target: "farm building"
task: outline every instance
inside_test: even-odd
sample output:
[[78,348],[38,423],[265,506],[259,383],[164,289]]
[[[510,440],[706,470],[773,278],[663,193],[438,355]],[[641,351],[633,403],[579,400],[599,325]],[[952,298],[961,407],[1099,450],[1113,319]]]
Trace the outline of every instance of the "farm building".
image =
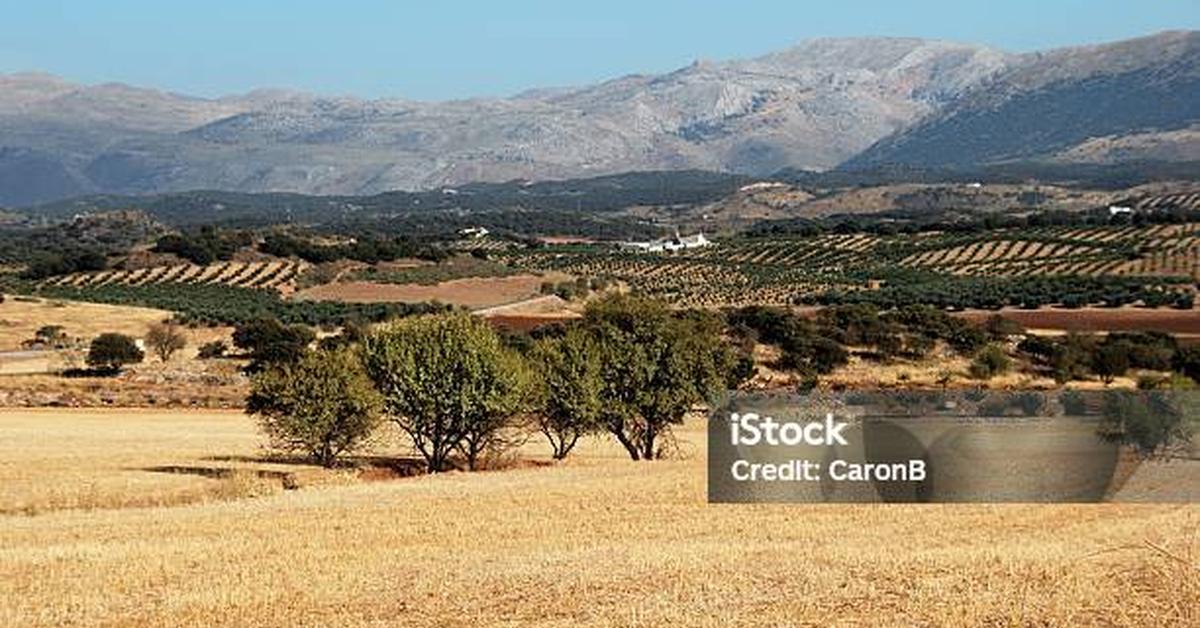
[[620,249],[645,252],[670,252],[682,250],[707,247],[713,244],[702,232],[693,236],[681,237],[677,234],[670,238],[662,238],[650,241],[632,241],[619,243]]

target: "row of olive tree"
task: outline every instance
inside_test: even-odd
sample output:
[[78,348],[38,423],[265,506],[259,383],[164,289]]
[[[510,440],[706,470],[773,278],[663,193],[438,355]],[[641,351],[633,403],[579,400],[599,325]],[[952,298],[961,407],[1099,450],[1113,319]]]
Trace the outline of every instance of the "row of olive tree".
[[466,314],[427,315],[399,320],[364,335],[358,342],[312,351],[269,365],[255,375],[247,407],[277,447],[304,453],[325,466],[367,441],[384,417],[406,433],[432,473],[452,468],[459,459],[469,469],[477,468],[486,454],[502,449],[535,430],[547,437],[555,459],[566,457],[583,436],[610,433],[635,460],[650,460],[664,455],[663,439],[690,411],[725,389],[735,358],[721,337],[722,321],[716,316],[696,312],[674,313],[660,302],[614,294],[590,305],[581,321],[559,329],[519,348],[505,342],[487,323]]

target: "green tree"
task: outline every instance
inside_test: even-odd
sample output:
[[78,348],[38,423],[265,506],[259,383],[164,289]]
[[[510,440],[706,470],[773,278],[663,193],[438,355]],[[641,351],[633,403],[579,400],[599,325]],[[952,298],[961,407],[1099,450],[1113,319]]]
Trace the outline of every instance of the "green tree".
[[1194,345],[1182,348],[1174,355],[1172,362],[1174,369],[1200,383],[1200,346]]
[[634,460],[650,460],[660,456],[659,438],[669,433],[672,425],[679,424],[692,408],[709,400],[723,389],[735,358],[720,336],[723,327],[719,318],[703,313],[672,314],[662,302],[626,295],[611,295],[592,303],[587,310],[582,324],[596,340],[601,366],[601,411],[603,423]]
[[591,337],[582,328],[574,327],[559,337],[549,337],[538,340],[532,348],[531,357],[540,375],[538,428],[551,444],[553,459],[560,460],[567,456],[581,437],[603,431],[601,392],[603,384],[598,349]]
[[286,325],[275,319],[258,319],[239,326],[235,330],[232,338],[235,346],[247,352],[252,361],[246,370],[253,372],[261,370],[269,364],[294,361],[303,356],[315,338],[315,334],[310,327],[302,325]]
[[977,379],[988,379],[1007,372],[1011,365],[1011,360],[1000,346],[992,344],[981,349],[970,366],[970,374]]
[[467,314],[419,316],[398,321],[367,336],[363,341],[364,357],[368,372],[385,398],[385,406],[390,417],[411,439],[424,458],[430,473],[448,469],[451,455],[457,450],[465,455],[468,468],[475,469],[479,456],[512,421],[528,399],[528,378],[515,353],[504,346],[499,337],[488,324]]
[[1101,437],[1109,441],[1133,447],[1142,457],[1152,457],[1167,452],[1172,446],[1190,443],[1192,437],[1193,427],[1189,421],[1189,411],[1183,407],[1186,396],[1157,391],[1107,391],[1104,398],[1103,416],[1098,432]]
[[69,339],[64,327],[60,325],[44,325],[35,332],[34,343],[43,344],[53,348],[61,348],[67,344]]
[[1124,375],[1130,367],[1129,348],[1128,343],[1123,342],[1105,343],[1096,348],[1092,356],[1091,367],[1093,372],[1108,386],[1115,378]]
[[91,342],[86,359],[87,366],[97,370],[115,373],[120,371],[122,367],[128,364],[139,363],[144,359],[144,353],[137,345],[133,338],[122,334],[114,333],[105,333],[98,336]]
[[216,340],[204,344],[199,347],[197,355],[198,359],[215,359],[224,357],[228,349],[226,343],[220,340]]
[[301,452],[322,466],[332,467],[342,455],[357,449],[366,441],[379,422],[382,400],[366,373],[358,356],[350,349],[311,352],[294,361],[273,364],[252,377],[251,391],[246,404],[246,412],[254,416],[274,447],[286,451]]

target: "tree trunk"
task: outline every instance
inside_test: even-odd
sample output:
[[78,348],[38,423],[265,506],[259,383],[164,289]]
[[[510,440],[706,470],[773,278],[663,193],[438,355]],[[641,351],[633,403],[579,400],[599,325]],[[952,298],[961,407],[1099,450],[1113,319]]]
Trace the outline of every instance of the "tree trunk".
[[626,435],[622,429],[618,427],[615,427],[610,429],[610,430],[621,444],[622,444],[631,457],[632,460],[636,461],[640,459],[640,453],[638,447]]
[[655,454],[654,445],[657,433],[652,424],[648,424],[646,431],[643,437],[643,445],[644,449],[643,454],[643,459],[649,461],[655,459]]

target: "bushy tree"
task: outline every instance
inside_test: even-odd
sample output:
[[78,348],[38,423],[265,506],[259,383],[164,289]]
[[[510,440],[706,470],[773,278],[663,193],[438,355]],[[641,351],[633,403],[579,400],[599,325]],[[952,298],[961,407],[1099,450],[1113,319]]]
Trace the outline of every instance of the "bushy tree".
[[1200,383],[1200,346],[1193,345],[1181,349],[1174,355],[1172,360],[1174,369]]
[[164,362],[168,361],[174,353],[186,347],[187,343],[186,336],[178,324],[172,321],[150,324],[145,339],[146,345]]
[[273,364],[253,376],[251,391],[246,404],[246,412],[257,417],[259,425],[269,438],[272,446],[285,451],[301,452],[317,463],[327,467],[335,465],[339,457],[354,450],[364,443],[378,424],[382,400],[366,373],[358,356],[350,348],[328,351],[311,352],[294,361]]
[[1161,454],[1178,444],[1185,444],[1191,441],[1193,427],[1189,421],[1189,414],[1182,404],[1183,397],[1166,392],[1150,391],[1129,392],[1123,391],[1110,391],[1105,394],[1102,420],[1098,432],[1106,440],[1133,447],[1142,457],[1150,457]]
[[69,338],[63,325],[45,325],[37,329],[31,343],[37,345],[44,345],[53,348],[62,348],[68,344]]
[[710,400],[723,389],[733,362],[733,355],[721,338],[722,325],[720,319],[704,313],[673,314],[662,302],[626,295],[610,295],[589,305],[582,324],[595,340],[601,365],[601,405],[604,424],[634,460],[650,460],[660,456],[659,438],[668,434],[672,425],[679,424],[693,407]]
[[261,370],[268,364],[295,361],[304,355],[315,338],[315,334],[311,328],[303,325],[286,325],[275,319],[259,319],[237,327],[233,334],[234,345],[247,352],[252,361],[247,370],[254,372]]
[[91,342],[86,359],[87,366],[97,370],[115,373],[120,371],[125,365],[139,363],[144,359],[144,353],[137,345],[134,339],[126,335],[115,333],[105,333],[98,336]]
[[993,344],[982,348],[970,366],[970,374],[977,379],[988,379],[1007,372],[1011,365],[1011,360],[1000,346]]
[[197,357],[200,359],[214,359],[224,357],[228,350],[228,345],[223,341],[217,340],[203,344],[198,348]]
[[398,321],[367,336],[363,341],[364,357],[368,372],[385,399],[385,406],[390,417],[411,439],[424,458],[430,473],[449,468],[450,456],[457,450],[465,455],[468,468],[475,468],[480,454],[507,428],[528,399],[528,379],[515,352],[505,347],[493,329],[484,322],[464,313],[416,317]]
[[561,460],[569,454],[581,437],[603,431],[601,390],[603,385],[598,348],[585,330],[575,326],[561,336],[542,338],[535,343],[531,351],[532,362],[540,375],[538,428],[551,444],[553,459]]
[[1111,383],[1115,378],[1124,375],[1130,367],[1129,347],[1127,342],[1102,343],[1092,355],[1091,369],[1106,385]]

